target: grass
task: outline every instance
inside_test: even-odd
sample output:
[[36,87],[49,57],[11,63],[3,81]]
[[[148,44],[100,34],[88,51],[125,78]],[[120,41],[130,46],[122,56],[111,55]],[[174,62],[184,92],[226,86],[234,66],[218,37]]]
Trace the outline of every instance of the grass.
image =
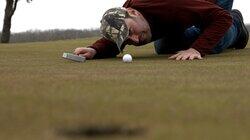
[[[126,64],[121,61],[121,55],[116,58],[95,60],[79,63],[68,61],[61,58],[62,52],[71,52],[75,47],[91,44],[96,38],[89,39],[31,43],[0,45],[0,139],[7,140],[86,140],[90,139],[107,140],[188,140],[248,140],[250,136],[250,57],[250,46],[243,50],[228,51],[218,55],[211,55],[200,61],[169,61],[165,55],[157,56],[154,52],[152,44],[141,48],[128,47],[125,52],[134,55],[134,63]],[[100,135],[90,137],[92,132]]]

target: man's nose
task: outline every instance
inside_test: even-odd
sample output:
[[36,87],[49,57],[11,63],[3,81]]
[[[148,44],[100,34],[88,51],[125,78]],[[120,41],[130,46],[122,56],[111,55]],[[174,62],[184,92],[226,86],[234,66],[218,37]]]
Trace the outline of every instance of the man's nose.
[[134,42],[139,43],[139,36],[137,35],[131,35],[133,36],[129,36],[129,39]]

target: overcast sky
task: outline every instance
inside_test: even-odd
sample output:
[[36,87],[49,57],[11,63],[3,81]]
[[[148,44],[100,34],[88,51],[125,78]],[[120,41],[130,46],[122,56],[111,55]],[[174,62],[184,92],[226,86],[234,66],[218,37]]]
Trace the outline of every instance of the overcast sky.
[[[20,0],[15,14],[13,17],[12,28],[12,32],[23,32],[21,31],[40,29],[38,30],[57,29],[80,29],[99,28],[100,24],[100,19],[104,12],[109,8],[122,6],[126,0],[33,0],[33,2],[29,4],[24,0]],[[240,9],[242,12],[246,23],[250,23],[250,12],[249,8],[250,2],[249,0],[235,0],[234,7]],[[5,0],[0,0],[0,29],[2,29],[5,4]]]

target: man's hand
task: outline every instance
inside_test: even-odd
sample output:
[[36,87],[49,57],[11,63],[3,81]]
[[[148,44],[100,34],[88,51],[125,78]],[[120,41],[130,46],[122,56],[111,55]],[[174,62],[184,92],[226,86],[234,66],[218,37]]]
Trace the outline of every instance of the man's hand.
[[169,58],[169,59],[182,60],[191,60],[198,59],[202,59],[201,54],[196,50],[192,48],[190,48],[188,49],[183,51],[179,51],[177,54],[173,55],[170,57]]
[[92,48],[80,47],[78,49],[77,47],[74,51],[74,54],[78,55],[83,56],[87,59],[93,59],[93,58],[96,54],[97,53],[95,49]]

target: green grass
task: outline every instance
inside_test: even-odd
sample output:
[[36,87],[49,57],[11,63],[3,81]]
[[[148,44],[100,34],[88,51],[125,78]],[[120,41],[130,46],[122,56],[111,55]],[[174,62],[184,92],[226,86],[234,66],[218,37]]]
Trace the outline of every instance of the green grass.
[[[72,52],[76,47],[91,44],[97,38],[49,42],[0,45],[0,140],[79,140],[86,140],[90,139],[105,140],[206,140],[249,140],[250,134],[250,46],[243,50],[227,51],[223,54],[207,56],[204,60],[186,61],[178,61],[168,60],[166,55],[158,56],[154,53],[152,44],[141,48],[128,47],[125,51],[134,57],[134,62],[129,64],[123,63],[121,57],[109,59],[92,60],[85,63],[78,63],[65,60],[61,58],[63,52]],[[118,126],[130,129],[142,129],[142,133],[134,136],[119,135],[104,137],[99,136],[90,138],[86,136],[63,135],[61,130],[81,131],[77,128],[85,128],[89,126],[104,127]]]

